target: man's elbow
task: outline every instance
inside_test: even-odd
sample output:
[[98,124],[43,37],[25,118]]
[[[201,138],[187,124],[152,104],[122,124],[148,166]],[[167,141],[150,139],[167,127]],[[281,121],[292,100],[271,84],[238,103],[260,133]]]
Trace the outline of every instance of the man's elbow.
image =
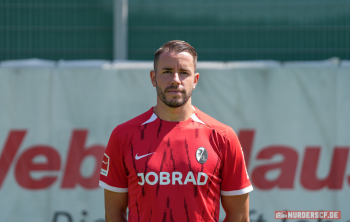
[[224,218],[223,222],[250,222],[250,220],[249,215],[226,215],[225,220]]

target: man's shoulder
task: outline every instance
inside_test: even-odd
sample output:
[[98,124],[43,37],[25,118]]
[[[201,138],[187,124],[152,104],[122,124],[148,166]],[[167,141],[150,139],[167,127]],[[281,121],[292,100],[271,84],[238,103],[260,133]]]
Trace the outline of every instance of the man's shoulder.
[[119,124],[116,128],[117,130],[125,132],[131,130],[136,129],[143,124],[152,117],[153,113],[153,106],[152,108],[145,112],[123,123]]
[[220,133],[226,135],[232,133],[234,133],[233,129],[229,126],[215,119],[207,114],[196,108],[196,112],[195,112],[199,119],[203,122],[209,127],[214,129]]

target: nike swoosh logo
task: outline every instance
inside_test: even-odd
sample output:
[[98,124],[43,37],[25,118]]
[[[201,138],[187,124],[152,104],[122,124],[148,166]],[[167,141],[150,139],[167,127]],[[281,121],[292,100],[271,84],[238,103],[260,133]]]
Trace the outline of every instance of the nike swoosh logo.
[[140,156],[139,157],[137,153],[135,156],[135,159],[138,160],[149,155],[153,154],[155,152],[147,154]]

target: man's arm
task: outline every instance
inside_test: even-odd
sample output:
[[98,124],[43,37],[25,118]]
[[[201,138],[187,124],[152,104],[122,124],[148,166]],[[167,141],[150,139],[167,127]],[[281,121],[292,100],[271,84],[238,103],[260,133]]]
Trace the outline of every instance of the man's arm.
[[226,212],[226,216],[224,222],[249,222],[249,194],[247,193],[242,195],[228,196],[221,195],[221,200],[223,208]]
[[125,222],[127,221],[126,212],[128,204],[128,194],[127,192],[123,193],[115,192],[104,189],[105,207],[105,218],[106,222]]

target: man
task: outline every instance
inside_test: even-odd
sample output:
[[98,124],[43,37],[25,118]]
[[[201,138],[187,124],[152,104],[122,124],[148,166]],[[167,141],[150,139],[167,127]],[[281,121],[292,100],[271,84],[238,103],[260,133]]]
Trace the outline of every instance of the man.
[[105,188],[105,211],[106,222],[126,221],[126,209],[129,208],[128,221],[169,221],[173,222],[214,221],[219,221],[220,198],[226,214],[225,221],[249,221],[249,200],[248,193],[253,189],[246,170],[241,146],[235,133],[231,128],[219,122],[192,106],[191,99],[192,92],[198,83],[199,75],[196,71],[197,54],[194,48],[186,42],[174,40],[164,44],[155,54],[154,69],[150,73],[150,79],[157,92],[157,103],[155,107],[127,122],[117,126],[112,133],[106,149],[101,171],[100,186]]

